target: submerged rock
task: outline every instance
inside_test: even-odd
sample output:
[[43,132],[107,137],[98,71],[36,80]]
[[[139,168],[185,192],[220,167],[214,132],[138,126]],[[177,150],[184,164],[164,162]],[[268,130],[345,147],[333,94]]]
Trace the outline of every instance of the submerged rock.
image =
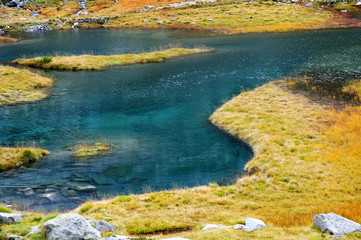
[[68,183],[69,188],[79,191],[88,191],[86,192],[95,191],[96,189],[96,187],[87,183],[81,182],[70,182],[72,183]]
[[21,219],[25,219],[24,218],[21,214],[5,213],[0,213],[0,223],[7,223],[11,224],[19,222]]
[[105,221],[100,221],[96,223],[96,227],[95,227],[100,233],[112,231],[112,232],[116,232],[117,230],[113,225]]
[[361,232],[361,226],[360,224],[343,217],[338,215],[334,213],[330,213],[328,214],[320,214],[316,215],[313,219],[314,226],[318,228],[320,228],[323,233],[338,234],[346,234],[356,232]]
[[49,220],[45,223],[43,227],[43,231],[49,240],[66,240],[70,239],[75,240],[96,240],[101,238],[100,232],[93,228],[88,221],[87,221],[80,215],[76,213],[71,213],[69,214],[59,214],[56,218]]

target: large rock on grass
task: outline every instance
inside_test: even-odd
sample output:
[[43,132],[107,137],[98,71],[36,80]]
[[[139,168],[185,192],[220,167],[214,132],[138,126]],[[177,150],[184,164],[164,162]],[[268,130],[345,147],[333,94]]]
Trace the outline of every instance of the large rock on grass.
[[323,233],[338,234],[346,234],[356,232],[361,232],[361,226],[360,224],[348,219],[338,215],[334,213],[330,213],[328,214],[319,214],[315,216],[314,215],[313,222],[315,227],[320,228]]
[[7,223],[11,224],[19,222],[20,220],[24,218],[21,214],[7,213],[0,213],[0,224],[3,223]]
[[266,224],[262,221],[258,219],[251,218],[247,218],[245,221],[245,228],[244,226],[243,230],[248,231],[253,231],[266,227]]
[[86,220],[80,215],[76,213],[71,213],[67,214],[59,214],[56,218],[49,220],[44,224],[42,229],[46,236],[50,240],[97,240],[101,238],[100,232],[93,228],[90,223]]

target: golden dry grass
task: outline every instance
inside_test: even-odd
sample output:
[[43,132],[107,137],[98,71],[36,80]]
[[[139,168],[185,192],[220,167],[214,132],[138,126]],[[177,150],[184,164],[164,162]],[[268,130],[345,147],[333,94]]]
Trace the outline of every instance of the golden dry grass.
[[[317,230],[312,228],[312,219],[315,214],[320,213],[334,212],[361,223],[361,208],[360,179],[361,168],[360,159],[361,108],[349,106],[337,111],[330,109],[320,101],[316,101],[290,88],[286,81],[277,81],[265,85],[252,91],[242,93],[225,104],[210,117],[212,123],[236,137],[250,144],[254,150],[255,156],[246,166],[246,170],[252,174],[241,178],[236,185],[220,186],[216,184],[196,188],[157,192],[126,196],[121,196],[108,200],[89,202],[75,210],[80,212],[89,219],[109,221],[122,231],[122,235],[132,234],[151,237],[155,239],[162,239],[164,233],[170,233],[166,237],[181,236],[194,240],[203,239],[273,239],[277,240],[292,239],[323,239],[323,235]],[[233,229],[200,231],[206,223],[230,225],[242,223],[248,216],[263,220],[268,226],[261,230],[250,233]],[[351,234],[348,239],[361,239],[361,234]],[[358,89],[358,82],[352,82],[347,88]],[[4,232],[11,231],[5,226]]]
[[[219,32],[223,34],[232,34],[254,32],[274,32],[297,31],[335,27],[340,27],[341,17],[335,15],[330,12],[316,8],[306,8],[300,5],[288,4],[282,4],[279,6],[272,2],[241,2],[236,4],[224,2],[226,3],[203,4],[196,7],[178,8],[165,9],[143,13],[123,13],[121,8],[116,8],[117,4],[110,8],[95,13],[95,16],[116,16],[117,18],[111,20],[104,24],[105,27],[138,28],[159,28],[207,30]],[[143,22],[145,18],[150,22]],[[162,24],[157,23],[163,20]]]
[[49,153],[49,152],[45,150],[32,147],[28,148],[20,147],[22,148],[19,147],[15,148],[0,148],[0,172],[15,168],[17,168],[25,164],[29,164],[38,160]]
[[12,67],[4,66],[0,66],[0,106],[6,104],[12,104],[28,102],[36,101],[45,98],[47,95],[45,91],[48,88],[52,86],[53,81],[50,79],[31,72],[28,70],[23,70]]
[[8,37],[0,36],[0,43],[10,43],[18,41],[18,39],[10,37]]
[[103,68],[115,65],[125,65],[141,63],[155,63],[162,62],[166,60],[171,58],[193,54],[209,52],[211,50],[201,49],[170,48],[166,50],[160,51],[149,52],[137,54],[133,54],[111,55],[107,56],[103,55],[91,55],[69,56],[58,56],[54,57],[49,61],[44,62],[44,58],[51,58],[47,57],[41,57],[29,59],[18,59],[12,62],[14,63],[26,66],[48,69],[67,70],[79,71],[80,70],[99,70]]

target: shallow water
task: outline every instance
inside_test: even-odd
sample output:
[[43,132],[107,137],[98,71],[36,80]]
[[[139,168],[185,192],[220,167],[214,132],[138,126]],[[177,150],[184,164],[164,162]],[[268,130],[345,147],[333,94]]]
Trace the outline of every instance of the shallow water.
[[[215,52],[172,59],[164,63],[114,67],[100,72],[51,72],[37,71],[49,75],[55,79],[55,85],[51,90],[49,98],[37,103],[2,107],[0,111],[0,144],[12,146],[31,143],[35,141],[37,145],[51,151],[50,155],[29,167],[0,174],[0,202],[16,203],[35,210],[46,210],[74,208],[86,199],[164,189],[182,186],[190,187],[215,182],[226,184],[232,183],[242,172],[243,166],[252,158],[252,152],[246,145],[226,135],[210,124],[208,119],[212,112],[235,94],[261,85],[275,79],[309,70],[330,68],[358,75],[361,71],[360,62],[361,30],[357,29],[278,34],[253,34],[222,37],[213,37],[205,33],[178,31],[135,31],[95,29],[26,34],[28,40],[8,45],[0,45],[0,62],[7,63],[19,57],[53,54],[81,54],[85,53],[102,54],[113,54],[148,51],[167,44],[189,47],[200,45],[215,49]],[[87,159],[75,159],[67,148],[82,140],[97,141],[104,138],[116,147],[111,154]],[[91,184],[97,190],[71,192],[75,184]],[[35,191],[35,195],[25,196],[22,190],[30,186]],[[51,193],[52,201],[44,199],[46,193]]]

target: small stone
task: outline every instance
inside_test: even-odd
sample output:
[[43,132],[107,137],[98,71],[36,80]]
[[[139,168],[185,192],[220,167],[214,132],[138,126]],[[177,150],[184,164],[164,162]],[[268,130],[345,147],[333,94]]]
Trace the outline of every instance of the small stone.
[[143,22],[148,23],[149,21],[150,20],[144,19],[143,18]]
[[95,191],[96,189],[96,187],[87,183],[79,182],[71,182],[69,183],[68,184],[69,188],[79,191],[87,191],[85,192]]
[[232,227],[235,229],[241,229],[242,230],[246,228],[245,225],[241,224],[237,224]]
[[39,228],[39,226],[33,226],[32,225],[31,230],[28,234],[29,235],[35,234],[41,231]]
[[339,239],[344,238],[344,235],[340,234],[338,235],[334,235],[328,236],[328,238],[335,239]]
[[127,236],[114,235],[112,236],[107,237],[100,239],[103,240],[130,240],[131,238]]
[[21,219],[25,219],[24,218],[21,214],[5,213],[0,213],[0,223],[7,223],[11,224],[19,222]]
[[161,21],[158,21],[158,24],[163,24],[165,22]]
[[172,237],[174,238],[161,239],[162,240],[188,240],[190,239],[179,237]]
[[212,18],[210,18],[206,20],[210,21],[214,21],[214,19]]
[[251,218],[247,218],[245,221],[245,226],[244,230],[250,232],[250,231],[254,231],[260,229],[267,226],[266,225],[263,221],[257,219]]
[[22,190],[24,191],[23,192],[25,196],[31,196],[35,194],[32,188],[26,188]]
[[205,230],[217,228],[220,229],[231,228],[223,225],[220,225],[208,224],[201,230],[203,231]]
[[304,5],[306,6],[304,7],[314,7],[313,3],[308,3]]
[[9,240],[22,240],[23,238],[23,237],[15,235],[8,235],[7,238]]
[[96,225],[96,229],[101,233],[108,232],[113,231],[111,232],[116,232],[117,230],[113,225],[105,221],[99,221]]

